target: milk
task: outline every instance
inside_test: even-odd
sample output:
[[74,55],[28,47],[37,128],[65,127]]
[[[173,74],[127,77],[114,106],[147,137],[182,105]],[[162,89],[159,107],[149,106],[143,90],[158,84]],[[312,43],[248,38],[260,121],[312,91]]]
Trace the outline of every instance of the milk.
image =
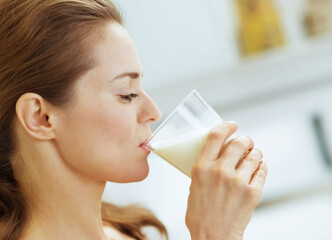
[[159,146],[155,147],[152,151],[188,176],[191,177],[191,170],[197,159],[206,141],[207,136],[208,132],[204,133],[196,134],[188,134],[190,135],[180,137],[176,139],[170,140],[166,142],[158,144]]

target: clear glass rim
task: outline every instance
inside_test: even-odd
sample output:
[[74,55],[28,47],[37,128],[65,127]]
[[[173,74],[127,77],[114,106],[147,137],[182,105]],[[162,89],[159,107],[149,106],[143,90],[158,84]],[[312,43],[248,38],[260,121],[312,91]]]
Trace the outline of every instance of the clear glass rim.
[[220,117],[217,113],[204,99],[195,87],[191,92],[187,94],[184,98],[175,108],[165,119],[153,133],[147,140],[143,143],[142,148],[149,150],[153,150],[151,146],[148,145],[151,140],[159,131],[165,124],[168,120],[184,103],[193,95],[195,95],[207,108],[210,112],[214,114],[220,118]]

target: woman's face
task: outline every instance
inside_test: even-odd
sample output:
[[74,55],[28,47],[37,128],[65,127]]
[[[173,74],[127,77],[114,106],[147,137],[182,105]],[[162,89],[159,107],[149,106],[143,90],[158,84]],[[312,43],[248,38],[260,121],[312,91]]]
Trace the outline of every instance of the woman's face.
[[88,72],[79,79],[76,84],[73,98],[68,106],[60,110],[56,139],[59,152],[66,164],[79,173],[98,180],[118,182],[130,182],[143,180],[148,175],[149,169],[147,162],[147,154],[139,147],[151,134],[149,124],[161,117],[160,111],[141,87],[142,68],[133,42],[125,29],[117,23],[109,23],[105,29],[105,36],[103,40],[96,48],[97,66]]

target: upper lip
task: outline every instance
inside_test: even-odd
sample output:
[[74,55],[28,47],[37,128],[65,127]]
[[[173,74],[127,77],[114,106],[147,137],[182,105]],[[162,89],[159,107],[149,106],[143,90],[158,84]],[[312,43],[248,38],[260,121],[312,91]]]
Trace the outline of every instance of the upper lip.
[[143,143],[147,143],[146,142],[150,137],[150,136],[146,138],[139,146],[140,147],[141,147],[145,144]]

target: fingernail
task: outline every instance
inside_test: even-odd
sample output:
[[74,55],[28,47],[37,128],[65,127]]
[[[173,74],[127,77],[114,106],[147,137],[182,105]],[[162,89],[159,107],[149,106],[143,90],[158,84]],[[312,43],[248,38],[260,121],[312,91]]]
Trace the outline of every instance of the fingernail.
[[235,121],[225,121],[228,123],[233,125],[237,125],[239,124]]

